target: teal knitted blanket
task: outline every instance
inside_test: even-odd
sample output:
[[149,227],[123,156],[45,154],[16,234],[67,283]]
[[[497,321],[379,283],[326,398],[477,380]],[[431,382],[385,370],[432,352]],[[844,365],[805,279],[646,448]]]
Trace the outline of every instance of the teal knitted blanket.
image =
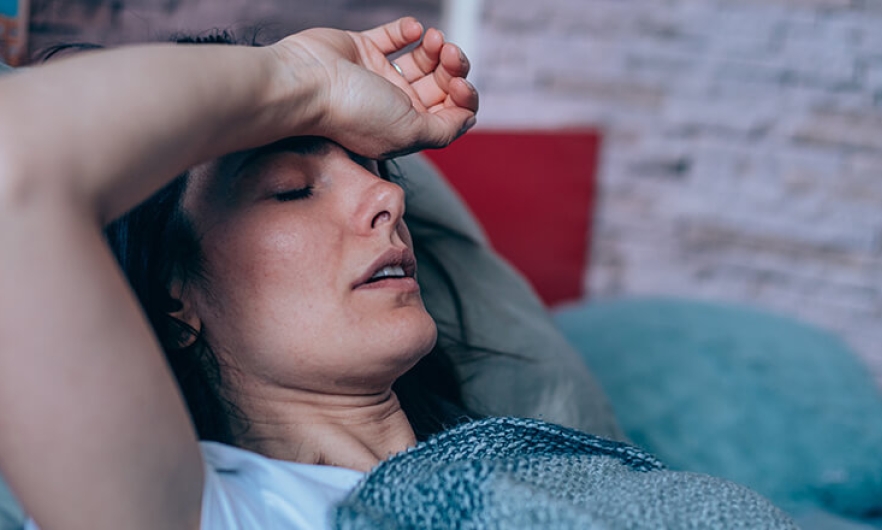
[[536,420],[505,418],[493,418],[459,425],[381,463],[365,477],[334,514],[336,528],[348,530],[363,529],[502,529],[525,528],[560,529],[689,529],[710,528],[741,529],[796,529],[795,523],[763,497],[735,483],[700,474],[666,470],[658,460],[638,448]]

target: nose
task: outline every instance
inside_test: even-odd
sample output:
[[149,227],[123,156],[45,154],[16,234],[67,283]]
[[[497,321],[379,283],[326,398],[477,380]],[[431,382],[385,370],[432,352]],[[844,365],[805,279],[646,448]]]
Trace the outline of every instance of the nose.
[[365,191],[359,214],[358,224],[361,231],[366,234],[372,234],[379,230],[385,230],[394,231],[398,226],[404,214],[405,208],[404,190],[399,186],[376,176]]

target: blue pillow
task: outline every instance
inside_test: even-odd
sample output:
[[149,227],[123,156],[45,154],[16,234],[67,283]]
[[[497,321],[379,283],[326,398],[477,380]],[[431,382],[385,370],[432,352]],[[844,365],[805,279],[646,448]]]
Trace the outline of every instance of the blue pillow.
[[624,430],[636,443],[655,453],[671,467],[722,476],[753,488],[791,512],[818,507],[853,517],[882,516],[882,400],[878,388],[850,350],[833,335],[795,321],[745,308],[671,299],[651,298],[587,304],[565,308],[556,315],[556,322],[581,354],[606,391]]

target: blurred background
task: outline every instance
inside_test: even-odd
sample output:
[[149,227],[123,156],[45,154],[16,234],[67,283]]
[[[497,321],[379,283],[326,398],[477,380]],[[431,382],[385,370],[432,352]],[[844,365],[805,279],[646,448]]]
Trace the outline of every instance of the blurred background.
[[584,279],[591,297],[660,294],[745,303],[793,316],[841,334],[859,353],[882,384],[882,2],[838,0],[637,0],[554,0],[540,1],[485,0],[480,25],[478,82],[483,94],[480,124],[492,127],[560,127],[589,124],[604,133],[599,172],[599,201],[595,209],[591,260]]
[[108,44],[160,39],[174,32],[259,26],[267,40],[316,24],[362,29],[404,14],[413,14],[429,25],[439,25],[474,58],[474,81],[482,91],[481,129],[590,129],[598,131],[602,141],[596,169],[597,196],[590,233],[590,255],[581,278],[589,297],[598,299],[628,295],[674,295],[696,299],[744,303],[797,318],[838,334],[856,351],[882,385],[882,0],[447,0],[69,0],[0,0],[0,15],[28,17],[30,54],[57,42],[88,41]]

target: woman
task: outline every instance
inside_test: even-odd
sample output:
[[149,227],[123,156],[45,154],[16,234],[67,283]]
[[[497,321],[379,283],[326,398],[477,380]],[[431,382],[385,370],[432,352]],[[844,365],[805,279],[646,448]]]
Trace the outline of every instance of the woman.
[[[244,446],[274,458],[367,470],[381,459],[414,444],[415,436],[391,389],[392,383],[432,347],[436,331],[415,289],[409,238],[402,222],[402,190],[377,176],[374,159],[448,143],[473,125],[478,95],[465,79],[467,59],[434,29],[393,67],[385,56],[421,39],[422,27],[407,18],[361,33],[311,29],[266,48],[148,46],[85,54],[0,80],[0,241],[18,250],[2,259],[0,401],[19,404],[2,411],[0,466],[28,512],[42,528],[192,528],[213,526],[210,509],[200,510],[207,481],[193,427],[150,330],[102,240],[101,227],[164,185],[176,174],[198,163],[183,199],[203,249],[211,290],[196,281],[168,285],[178,304],[170,313],[224,346],[216,350],[235,394],[235,407],[249,419]],[[330,138],[254,158],[248,150],[297,135]],[[397,278],[371,282],[376,272]],[[300,222],[310,225],[304,231],[288,232]],[[235,278],[246,271],[248,285]]]
[[[494,419],[465,423],[417,445],[418,440],[456,423],[464,412],[444,373],[443,357],[431,354],[437,331],[420,298],[411,238],[403,221],[403,192],[375,160],[421,148],[444,146],[474,125],[478,94],[466,80],[468,60],[436,30],[429,30],[419,45],[392,64],[385,57],[420,39],[423,27],[410,18],[359,33],[322,29],[299,33],[265,49],[228,46],[147,46],[86,54],[0,80],[0,244],[9,250],[0,265],[0,467],[36,524],[44,530],[59,528],[326,528],[332,520],[342,528],[466,526],[509,528],[708,527],[791,528],[789,521],[757,495],[708,477],[665,472],[657,460],[635,448],[532,420]],[[135,293],[130,291],[102,237],[102,228],[113,220],[106,233]],[[439,361],[425,378],[411,370],[427,360]],[[163,357],[163,348],[184,393],[183,400]]]

